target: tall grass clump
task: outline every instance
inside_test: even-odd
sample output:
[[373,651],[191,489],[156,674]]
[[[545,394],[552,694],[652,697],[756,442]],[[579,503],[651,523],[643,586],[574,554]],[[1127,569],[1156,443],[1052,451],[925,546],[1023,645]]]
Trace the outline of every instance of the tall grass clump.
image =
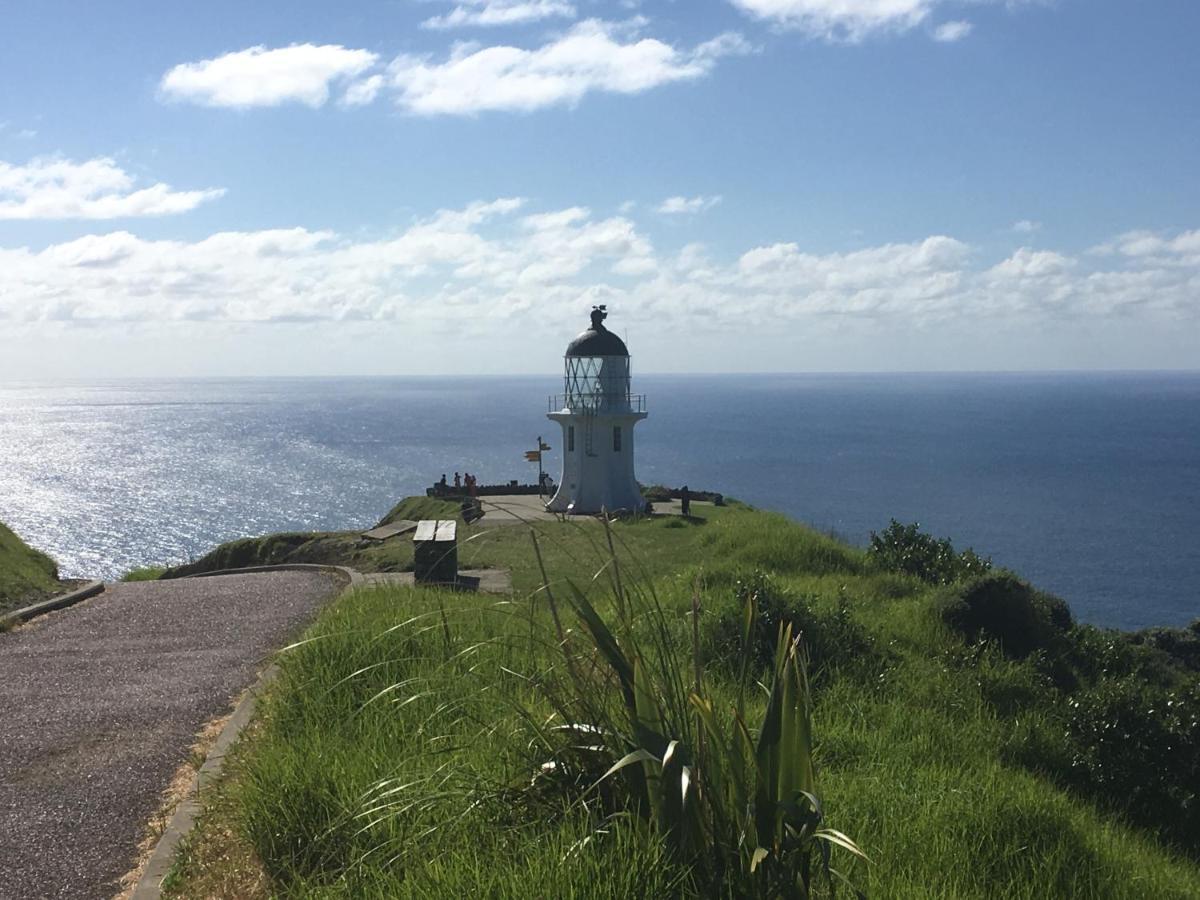
[[[700,893],[764,898],[809,897],[818,885],[830,888],[842,874],[831,866],[831,850],[838,847],[852,857],[866,858],[850,838],[826,826],[816,787],[810,693],[801,637],[788,622],[780,622],[769,672],[761,685],[752,684],[760,610],[756,591],[744,592],[736,681],[732,685],[715,683],[706,676],[701,648],[699,587],[692,594],[690,646],[680,646],[677,622],[650,587],[624,577],[607,528],[609,556],[599,575],[608,582],[607,614],[571,579],[563,583],[561,599],[548,578],[543,585],[561,650],[561,677],[543,680],[540,690],[555,714],[542,724],[530,719],[535,738],[551,755],[539,770],[582,790],[576,799],[600,824],[619,816],[633,816],[656,834],[672,860],[686,868]],[[568,610],[580,631],[567,631],[562,619]],[[598,775],[581,779],[580,772]]]

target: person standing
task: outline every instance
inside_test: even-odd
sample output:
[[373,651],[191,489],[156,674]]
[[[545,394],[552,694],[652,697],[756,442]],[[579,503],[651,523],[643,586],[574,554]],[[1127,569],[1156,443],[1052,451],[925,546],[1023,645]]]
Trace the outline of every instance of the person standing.
[[456,490],[461,489],[462,485],[460,474],[456,471],[453,478],[453,485]]
[[684,517],[690,517],[690,506],[691,498],[688,486],[685,484],[681,490],[681,512]]

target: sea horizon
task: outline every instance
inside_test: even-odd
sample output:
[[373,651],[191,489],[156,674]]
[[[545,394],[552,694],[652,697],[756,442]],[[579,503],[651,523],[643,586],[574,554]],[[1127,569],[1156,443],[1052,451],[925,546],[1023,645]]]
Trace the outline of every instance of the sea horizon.
[[[651,417],[636,432],[639,480],[715,491],[781,513],[860,546],[895,517],[975,550],[1068,601],[1080,620],[1123,628],[1184,624],[1197,616],[1200,556],[1186,538],[1200,530],[1200,515],[1183,498],[1200,494],[1200,469],[1190,449],[1200,435],[1200,373],[1175,371],[948,373],[637,374],[633,390],[647,394]],[[475,470],[483,481],[529,480],[520,455],[540,435],[557,447],[556,427],[544,418],[545,397],[560,387],[555,376],[229,376],[0,382],[0,456],[11,463],[0,477],[0,518],[59,561],[65,575],[115,577],[134,566],[184,562],[231,538],[281,531],[368,528],[401,496],[422,492],[446,471]],[[554,450],[546,468],[557,477]]]

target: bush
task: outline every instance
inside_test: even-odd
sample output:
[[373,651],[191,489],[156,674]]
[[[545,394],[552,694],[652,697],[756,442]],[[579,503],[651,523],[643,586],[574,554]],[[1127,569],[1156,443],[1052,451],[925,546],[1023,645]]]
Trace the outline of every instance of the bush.
[[1107,680],[1066,700],[1065,738],[1072,754],[1070,770],[1065,775],[1070,785],[1102,799],[1108,805],[1125,811],[1136,821],[1186,845],[1194,853],[1200,845],[1200,681],[1178,690],[1156,688],[1135,677]]
[[748,603],[753,602],[756,616],[748,650],[750,672],[762,672],[774,661],[780,625],[788,626],[804,641],[816,678],[826,671],[864,663],[877,658],[873,640],[863,627],[853,619],[845,606],[831,612],[816,612],[811,598],[789,596],[767,575],[756,573],[736,583],[731,603],[706,620],[704,642],[706,660],[730,672],[736,672],[735,661],[740,660],[744,611]]
[[971,547],[961,553],[956,553],[949,539],[937,539],[919,530],[919,523],[903,525],[894,519],[882,533],[871,532],[868,556],[873,563],[884,570],[901,572],[912,575],[932,584],[947,584],[986,573],[992,566],[990,559],[980,558]]
[[1004,652],[1012,658],[1024,659],[1039,650],[1046,651],[1051,660],[1068,650],[1067,634],[1074,625],[1068,605],[1059,598],[1040,592],[1009,573],[1001,572],[988,574],[969,583],[960,590],[944,594],[939,603],[939,611],[942,619],[947,625],[970,641],[989,640],[997,642]]
[[1185,674],[1178,659],[1160,647],[1154,639],[1146,637],[1150,632],[1128,633],[1081,624],[1070,633],[1071,649],[1068,658],[1080,681],[1090,685],[1105,679],[1122,678],[1132,676],[1161,687],[1177,686]]
[[1200,619],[1196,619],[1185,629],[1163,628],[1150,628],[1129,635],[1128,640],[1135,644],[1155,649],[1167,654],[1176,664],[1194,672],[1200,672]]

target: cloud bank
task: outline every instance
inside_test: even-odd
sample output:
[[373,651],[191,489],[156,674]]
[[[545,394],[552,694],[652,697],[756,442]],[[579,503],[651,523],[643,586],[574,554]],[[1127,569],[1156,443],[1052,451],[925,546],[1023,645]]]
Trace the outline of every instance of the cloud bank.
[[870,321],[919,326],[1006,321],[1030,328],[1046,321],[1142,317],[1195,322],[1200,316],[1200,230],[1171,234],[1131,232],[1078,257],[1020,246],[1004,259],[981,263],[970,246],[944,234],[845,252],[816,253],[789,241],[750,247],[733,259],[713,260],[699,244],[663,254],[630,217],[597,215],[583,207],[531,212],[514,197],[439,212],[394,235],[367,241],[301,228],[219,233],[198,241],[147,240],[125,231],[91,235],[40,249],[0,249],[0,319],[19,322],[216,322],[255,323],[351,321],[570,323],[591,303],[617,304],[630,321],[652,321],[664,327],[693,320],[697,315],[740,334],[767,327],[780,334],[799,321]]
[[224,189],[177,191],[164,183],[157,183],[144,188],[134,189],[135,179],[109,158],[100,158],[79,162],[55,158],[35,158],[23,166],[0,161],[0,220],[69,219],[106,219],[170,215],[186,212],[223,195]]

